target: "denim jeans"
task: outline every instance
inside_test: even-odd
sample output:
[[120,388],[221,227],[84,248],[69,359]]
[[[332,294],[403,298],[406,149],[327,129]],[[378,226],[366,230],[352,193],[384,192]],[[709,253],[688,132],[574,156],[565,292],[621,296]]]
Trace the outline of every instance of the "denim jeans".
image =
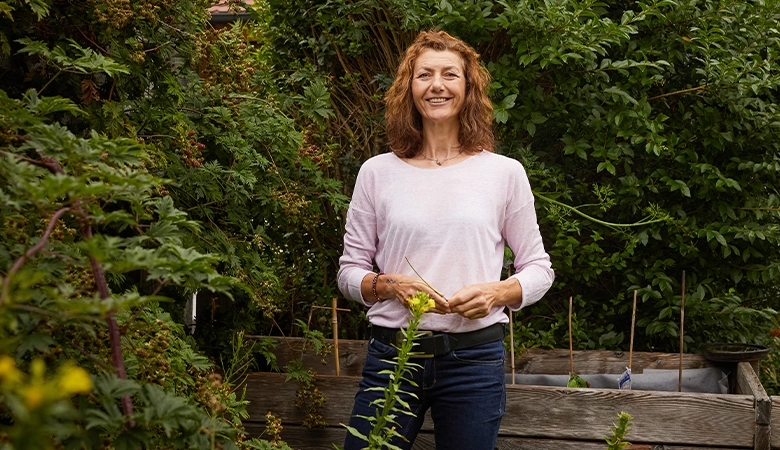
[[[415,416],[396,414],[398,432],[407,438],[408,442],[396,438],[392,443],[403,449],[410,449],[423,422],[426,411],[430,408],[437,450],[494,450],[501,420],[505,412],[506,392],[504,382],[504,365],[505,353],[502,340],[489,343],[455,351],[431,359],[419,358],[410,360],[422,366],[408,375],[418,386],[403,381],[401,390],[415,394],[417,398],[402,393],[401,398],[408,403]],[[348,424],[367,436],[371,430],[371,424],[366,420],[355,415],[374,417],[376,406],[370,406],[370,402],[383,397],[384,392],[367,390],[373,387],[383,388],[388,385],[389,376],[379,372],[394,369],[394,365],[383,360],[391,361],[398,354],[395,348],[371,338],[368,347],[368,352],[359,391],[356,396],[351,418]],[[344,449],[355,450],[366,448],[368,443],[347,433]],[[396,408],[403,408],[401,404],[396,403]]]

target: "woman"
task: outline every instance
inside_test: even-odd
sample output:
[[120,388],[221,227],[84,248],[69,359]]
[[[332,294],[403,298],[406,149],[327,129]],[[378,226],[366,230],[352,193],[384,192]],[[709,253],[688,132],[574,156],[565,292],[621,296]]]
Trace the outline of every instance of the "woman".
[[[384,361],[395,357],[396,332],[408,324],[407,300],[420,290],[429,293],[437,306],[421,320],[420,329],[433,332],[419,340],[415,349],[427,355],[414,361],[422,366],[412,376],[419,387],[404,386],[418,398],[406,397],[416,417],[400,415],[397,430],[409,440],[393,444],[409,449],[430,407],[437,449],[494,449],[505,404],[503,326],[509,320],[503,309],[517,310],[539,300],[552,284],[553,272],[539,232],[531,189],[521,163],[493,153],[492,105],[486,93],[490,78],[472,47],[442,31],[421,33],[407,51],[386,97],[387,135],[392,152],[369,159],[360,169],[348,214],[339,274],[339,288],[346,297],[369,306],[367,316],[372,326],[368,354],[350,425],[366,436],[371,429],[367,420],[356,416],[373,416],[375,408],[369,404],[383,394],[368,388],[388,386],[388,378],[379,372],[393,367]],[[501,282],[505,242],[514,251],[516,274]],[[365,448],[365,442],[348,434],[345,449]],[[430,286],[422,283],[415,269]],[[380,273],[372,271],[375,263]]]

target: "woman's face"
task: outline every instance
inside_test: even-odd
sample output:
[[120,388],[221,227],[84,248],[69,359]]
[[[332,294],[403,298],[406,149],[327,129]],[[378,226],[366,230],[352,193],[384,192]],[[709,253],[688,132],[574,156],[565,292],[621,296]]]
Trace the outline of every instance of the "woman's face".
[[414,102],[416,107],[423,119],[423,123],[445,123],[453,121],[457,122],[459,114],[463,107],[466,93],[466,81],[463,61],[459,54],[449,51],[438,51],[430,49],[426,49],[418,55],[415,61],[411,85]]

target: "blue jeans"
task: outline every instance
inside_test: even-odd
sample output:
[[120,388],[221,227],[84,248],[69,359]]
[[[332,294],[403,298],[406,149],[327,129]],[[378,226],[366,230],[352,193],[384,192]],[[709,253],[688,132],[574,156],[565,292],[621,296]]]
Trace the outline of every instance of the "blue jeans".
[[[436,448],[442,450],[494,450],[501,420],[505,411],[506,393],[504,381],[504,366],[505,352],[502,340],[454,351],[431,359],[418,358],[411,361],[422,366],[407,376],[417,383],[416,387],[404,380],[401,390],[415,394],[417,398],[402,393],[401,398],[407,402],[415,416],[397,414],[397,431],[407,438],[408,442],[397,438],[391,443],[403,449],[411,449],[414,440],[423,423],[426,411],[430,408],[433,422]],[[371,402],[384,396],[383,392],[367,390],[372,387],[386,387],[390,377],[379,372],[394,369],[394,365],[381,360],[392,360],[398,352],[395,348],[371,338],[368,347],[368,352],[359,391],[355,397],[355,401],[349,425],[367,436],[371,430],[371,425],[367,420],[354,415],[375,416],[376,406],[370,406]],[[347,433],[344,449],[355,450],[366,448],[368,443]],[[397,402],[396,408],[403,408]]]

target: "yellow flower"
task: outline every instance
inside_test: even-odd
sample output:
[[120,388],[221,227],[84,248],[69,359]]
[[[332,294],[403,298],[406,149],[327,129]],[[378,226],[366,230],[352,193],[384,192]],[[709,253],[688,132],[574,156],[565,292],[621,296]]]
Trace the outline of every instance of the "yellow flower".
[[435,302],[430,296],[430,295],[424,292],[418,291],[414,296],[408,299],[408,303],[413,313],[422,314],[435,307]]
[[79,367],[68,367],[63,372],[59,380],[59,388],[63,395],[68,396],[75,394],[85,394],[90,392],[93,386],[92,382],[87,371]]
[[5,355],[0,358],[0,386],[7,389],[19,383],[22,377],[22,372],[18,370],[12,357]]
[[31,378],[33,383],[37,384],[41,384],[44,382],[44,378],[46,370],[45,362],[41,359],[36,359],[31,362],[30,367],[30,372]]
[[4,378],[12,376],[17,372],[16,366],[13,358],[9,356],[5,355],[0,358],[0,378]]
[[42,386],[31,385],[24,388],[22,392],[22,396],[26,404],[29,409],[35,409],[43,403],[44,397],[44,391]]

